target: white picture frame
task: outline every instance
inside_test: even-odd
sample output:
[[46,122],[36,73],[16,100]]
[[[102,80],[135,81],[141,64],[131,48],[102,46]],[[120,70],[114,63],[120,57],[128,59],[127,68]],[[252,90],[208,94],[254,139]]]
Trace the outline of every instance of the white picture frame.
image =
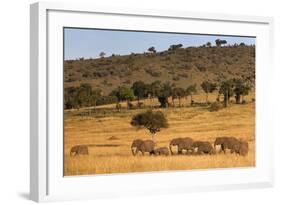
[[[164,11],[118,8],[98,8],[92,5],[65,3],[40,3],[31,4],[30,27],[30,80],[30,117],[31,121],[30,134],[30,198],[36,202],[59,200],[83,199],[150,194],[175,193],[194,191],[219,190],[260,187],[273,187],[273,126],[270,122],[271,104],[269,100],[270,90],[271,68],[273,44],[273,19],[269,17],[262,17],[176,11]],[[63,48],[62,39],[62,27],[83,27],[134,30],[163,31],[241,35],[257,36],[256,55],[256,136],[256,168],[242,168],[180,171],[145,173],[104,175],[92,176],[63,177],[62,168],[63,130],[62,75]],[[148,188],[146,181],[153,181]],[[183,29],[180,25],[185,25]]]

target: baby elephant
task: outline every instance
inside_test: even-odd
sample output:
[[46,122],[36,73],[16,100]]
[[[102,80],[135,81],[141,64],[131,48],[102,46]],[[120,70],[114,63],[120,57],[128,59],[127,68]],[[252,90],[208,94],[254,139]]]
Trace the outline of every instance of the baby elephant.
[[164,155],[168,156],[169,154],[169,149],[166,147],[161,147],[157,148],[153,150],[153,154],[158,155]]
[[215,154],[215,151],[210,142],[206,141],[195,141],[192,145],[192,146],[195,150],[197,147],[197,154]]
[[240,155],[245,156],[248,154],[248,148],[249,150],[248,142],[243,141],[239,141],[239,143],[237,143],[234,145],[232,150],[231,151],[232,154],[234,152]]
[[77,145],[72,147],[70,152],[70,156],[83,155],[87,155],[89,154],[88,150],[88,146],[86,145]]

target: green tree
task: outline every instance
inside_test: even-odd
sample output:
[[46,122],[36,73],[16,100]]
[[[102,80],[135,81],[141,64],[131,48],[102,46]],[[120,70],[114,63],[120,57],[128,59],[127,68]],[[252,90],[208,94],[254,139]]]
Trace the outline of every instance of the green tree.
[[64,91],[64,105],[65,109],[69,109],[78,108],[79,104],[78,106],[78,97],[77,92],[78,94],[78,90],[77,88],[72,86],[72,87],[65,88]]
[[116,107],[119,107],[119,103],[122,101],[127,101],[127,107],[129,110],[130,106],[130,101],[133,100],[134,96],[134,93],[132,89],[124,86],[119,86],[118,88],[112,91],[110,95],[116,96],[118,102],[117,103]]
[[225,40],[216,39],[215,42],[217,47],[219,47],[224,44],[227,44],[227,41]]
[[[184,96],[185,98],[186,93],[184,89],[179,87],[176,87],[172,89],[172,98],[173,100],[176,99],[177,98],[179,102],[179,108],[181,105],[181,100]],[[174,105],[174,101],[173,101],[173,105]]]
[[99,56],[102,58],[105,58],[103,57],[107,54],[104,52],[100,52]]
[[211,43],[209,42],[207,42],[206,45],[207,47],[211,47]]
[[250,86],[249,86],[245,83],[241,80],[243,79],[233,79],[234,86],[234,90],[235,96],[236,104],[240,104],[241,102],[241,96],[242,98],[242,102],[243,100],[243,96],[248,95],[250,90]]
[[160,103],[160,107],[165,108],[169,106],[168,99],[171,95],[172,97],[172,85],[168,82],[167,82],[163,84],[162,83],[161,88],[159,92],[157,98],[158,96],[158,100]]
[[141,128],[145,128],[148,129],[151,134],[152,140],[154,140],[154,138],[157,132],[158,132],[162,129],[160,128],[167,128],[168,126],[168,122],[166,118],[162,112],[160,111],[153,111],[149,110],[149,111],[144,112],[133,116],[131,121],[131,125],[139,129]]
[[203,81],[201,85],[201,86],[203,90],[206,94],[206,103],[208,103],[208,94],[213,92],[217,89],[217,85],[214,83],[207,81]]
[[[89,100],[91,105],[92,106],[94,107],[94,111],[96,111],[97,100],[101,97],[101,93],[102,93],[100,89],[94,89],[91,91],[91,95]],[[91,113],[91,110],[90,111]]]
[[180,44],[176,44],[174,45],[170,45],[170,46],[168,50],[170,51],[178,49],[182,47],[184,45]]
[[151,46],[153,47],[148,48],[148,51],[152,53],[156,53],[156,51],[155,47]]
[[89,106],[90,106],[91,96],[92,88],[90,84],[86,83],[82,83],[78,89],[78,95],[79,101],[78,99],[79,106],[84,106],[82,107]]
[[147,85],[147,92],[148,96],[150,99],[150,103],[152,106],[153,98],[154,98],[159,96],[161,88],[161,81],[158,80],[151,83],[152,84]]
[[186,92],[186,96],[190,96],[190,104],[193,105],[193,95],[197,93],[196,84],[192,85],[191,85],[187,87]]
[[219,91],[220,94],[223,94],[224,98],[224,106],[226,107],[228,106],[230,97],[233,96],[234,92],[234,85],[233,80],[228,80],[221,82],[221,83]]
[[131,88],[133,90],[134,94],[137,98],[138,102],[138,106],[139,105],[141,97],[142,98],[144,98],[148,96],[148,86],[142,81],[137,81],[135,82],[134,82]]

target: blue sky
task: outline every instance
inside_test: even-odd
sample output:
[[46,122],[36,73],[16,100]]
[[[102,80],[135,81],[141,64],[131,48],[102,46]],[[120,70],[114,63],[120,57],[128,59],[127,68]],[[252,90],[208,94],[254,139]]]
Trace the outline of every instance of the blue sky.
[[64,37],[64,45],[65,59],[76,59],[81,57],[88,58],[98,58],[101,51],[105,52],[107,57],[113,54],[126,55],[132,52],[137,53],[144,53],[149,47],[154,46],[158,52],[159,51],[167,50],[171,44],[183,44],[183,47],[198,46],[205,44],[206,42],[210,42],[215,45],[215,39],[224,39],[230,44],[239,43],[243,42],[248,45],[255,44],[255,38],[251,37],[222,36],[214,35],[183,34],[167,33],[140,32],[126,31],[100,30],[92,29],[65,28]]

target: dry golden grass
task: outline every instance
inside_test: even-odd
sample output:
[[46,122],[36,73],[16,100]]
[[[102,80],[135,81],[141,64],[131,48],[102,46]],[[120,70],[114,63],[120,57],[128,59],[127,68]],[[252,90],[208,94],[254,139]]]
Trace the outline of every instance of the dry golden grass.
[[[150,133],[145,129],[137,130],[130,125],[130,120],[133,115],[142,111],[141,109],[129,110],[125,110],[118,113],[108,114],[103,117],[93,115],[84,117],[75,115],[80,112],[85,112],[86,108],[78,111],[65,111],[64,158],[64,175],[68,176],[73,175],[105,174],[114,173],[143,172],[177,170],[240,167],[246,167],[255,166],[255,104],[250,102],[254,95],[253,93],[245,98],[249,103],[242,105],[237,105],[233,104],[229,107],[216,112],[210,112],[204,107],[189,107],[160,109],[167,117],[169,124],[169,128],[161,130],[156,136],[157,146],[168,146],[170,139],[177,137],[191,137],[196,140],[209,140],[212,144],[217,136],[233,136],[249,141],[249,154],[245,157],[239,156],[234,154],[196,155],[150,156],[132,156],[130,148],[131,142],[135,139],[150,139]],[[78,144],[89,145],[89,156],[84,155],[71,157],[70,152],[71,147]],[[206,95],[196,95],[194,98],[196,102],[204,102]],[[96,109],[102,109],[106,107],[114,107],[115,105],[100,106]],[[185,105],[191,100],[189,98],[182,101]],[[209,97],[210,101],[214,101],[216,96],[214,95]],[[145,101],[146,105],[151,101]],[[157,103],[157,99],[152,102]]]

